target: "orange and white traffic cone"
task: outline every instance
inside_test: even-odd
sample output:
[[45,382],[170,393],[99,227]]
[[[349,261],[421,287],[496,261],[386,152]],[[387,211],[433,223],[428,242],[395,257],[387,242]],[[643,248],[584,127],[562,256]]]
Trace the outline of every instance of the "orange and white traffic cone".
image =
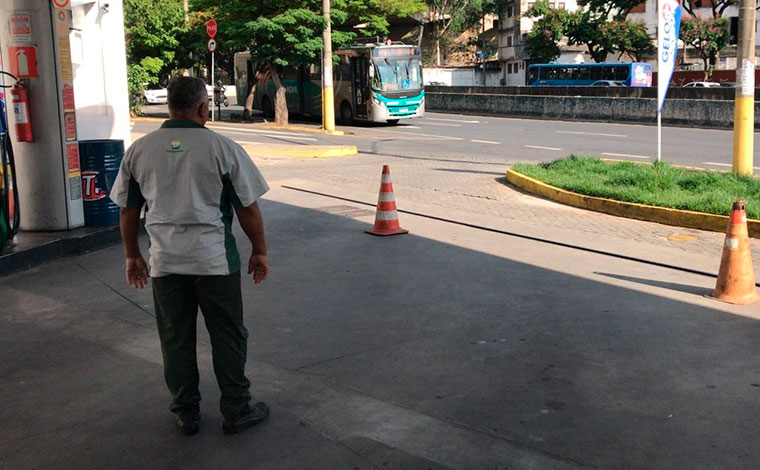
[[373,228],[365,231],[367,233],[381,236],[385,236],[408,233],[408,230],[402,229],[399,222],[390,174],[389,166],[384,164],[382,172],[381,183],[375,221]]
[[747,226],[747,220],[744,200],[737,200],[733,204],[722,254],[722,258],[715,290],[710,296],[715,299],[734,304],[748,304],[760,300],[756,292],[755,279],[750,250]]

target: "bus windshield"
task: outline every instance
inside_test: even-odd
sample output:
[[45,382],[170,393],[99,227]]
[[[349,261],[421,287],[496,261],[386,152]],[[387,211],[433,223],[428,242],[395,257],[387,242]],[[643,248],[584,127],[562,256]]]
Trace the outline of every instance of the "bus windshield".
[[379,91],[390,91],[422,88],[422,66],[421,61],[417,58],[412,57],[410,58],[393,58],[375,59],[374,63],[375,71],[373,82],[373,88]]

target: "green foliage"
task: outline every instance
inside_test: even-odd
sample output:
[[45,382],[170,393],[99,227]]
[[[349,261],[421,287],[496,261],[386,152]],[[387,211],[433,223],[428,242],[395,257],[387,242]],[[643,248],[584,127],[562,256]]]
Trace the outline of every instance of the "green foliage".
[[604,26],[604,32],[609,38],[615,50],[622,55],[627,54],[636,61],[642,61],[645,56],[652,56],[655,52],[655,47],[652,42],[647,33],[645,23],[641,22],[627,21],[614,21]]
[[264,63],[274,63],[282,66],[313,63],[318,62],[322,44],[321,34],[325,24],[322,16],[312,11],[305,9],[289,9],[271,17],[261,17],[247,24],[251,45],[250,49],[252,59]]
[[733,201],[737,199],[746,199],[748,216],[760,219],[760,179],[726,172],[692,170],[675,167],[665,162],[659,162],[652,165],[632,162],[607,162],[597,158],[572,156],[566,159],[540,165],[526,164],[515,165],[512,169],[535,179],[580,194],[637,203],[717,214],[728,215]]
[[718,53],[727,46],[729,41],[728,20],[723,18],[705,20],[697,17],[682,21],[680,29],[680,39],[686,44],[694,48],[699,54],[703,62],[705,73],[705,79],[709,78],[712,74]]
[[539,63],[550,63],[560,56],[559,41],[567,34],[571,15],[565,9],[553,9],[547,0],[540,0],[531,8],[526,11],[522,16],[534,19],[533,29],[528,33],[525,45],[526,49],[530,55],[532,61]]
[[130,96],[130,108],[133,113],[139,113],[140,101],[146,83],[158,83],[167,81],[173,68],[176,50],[179,44],[179,39],[186,29],[182,0],[124,0],[124,14],[128,68],[128,85]]
[[636,60],[640,60],[645,56],[653,54],[655,49],[646,31],[645,23],[624,20],[628,10],[639,3],[639,0],[588,0],[582,4],[587,8],[571,12],[553,8],[546,0],[540,0],[522,16],[534,19],[534,26],[527,38],[526,48],[534,61],[543,63],[555,60],[560,54],[559,41],[565,36],[570,45],[585,45],[592,58],[597,62],[604,62],[610,53],[628,54]]

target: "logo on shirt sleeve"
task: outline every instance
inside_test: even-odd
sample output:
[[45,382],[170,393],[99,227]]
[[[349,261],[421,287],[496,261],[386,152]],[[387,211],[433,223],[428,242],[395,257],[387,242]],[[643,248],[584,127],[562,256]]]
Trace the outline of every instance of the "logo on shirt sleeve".
[[170,151],[173,152],[179,152],[182,150],[181,147],[181,141],[179,140],[172,140],[170,146]]

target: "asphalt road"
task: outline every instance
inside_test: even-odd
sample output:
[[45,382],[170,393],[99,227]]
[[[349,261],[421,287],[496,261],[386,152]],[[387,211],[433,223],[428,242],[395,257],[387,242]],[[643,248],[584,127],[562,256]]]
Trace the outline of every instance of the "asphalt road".
[[[386,155],[456,159],[466,158],[489,162],[510,164],[518,162],[549,161],[573,154],[637,161],[645,161],[656,157],[657,141],[657,127],[644,125],[519,119],[485,116],[427,113],[424,118],[405,121],[393,126],[382,124],[361,124],[337,127],[346,133],[346,137],[336,137],[304,132],[252,129],[236,125],[234,129],[216,129],[237,141],[306,144],[325,144],[336,143],[356,145],[361,152]],[[731,168],[732,155],[732,131],[675,127],[663,127],[662,159],[678,164],[717,169]],[[147,115],[166,113],[166,106],[150,106],[145,109]],[[149,123],[137,123],[134,130],[140,132],[152,130],[157,125]],[[234,105],[223,110],[223,120],[232,113],[242,113],[242,108]],[[296,117],[290,121],[318,125],[317,121],[300,121]],[[754,147],[758,148],[757,133]]]

